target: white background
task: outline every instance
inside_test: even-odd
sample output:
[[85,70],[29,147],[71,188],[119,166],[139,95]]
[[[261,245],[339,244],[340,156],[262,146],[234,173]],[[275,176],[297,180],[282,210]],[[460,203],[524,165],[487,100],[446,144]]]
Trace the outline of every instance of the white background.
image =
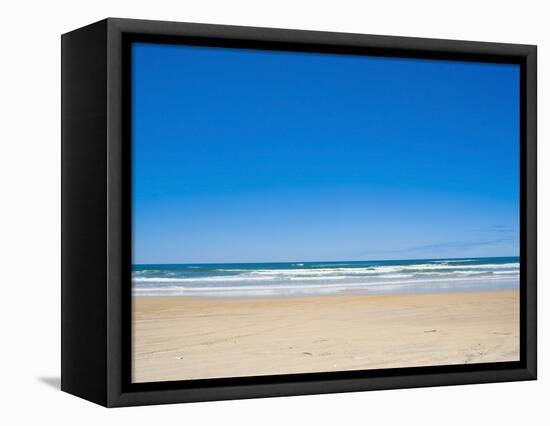
[[[37,422],[94,425],[121,424],[223,424],[254,425],[367,424],[473,425],[492,424],[549,424],[550,383],[548,361],[549,340],[547,300],[550,210],[548,188],[550,170],[547,122],[550,110],[546,76],[550,75],[548,13],[544,1],[435,1],[413,0],[376,2],[273,0],[117,1],[22,1],[1,2],[0,105],[0,317],[0,422],[7,425]],[[538,44],[539,50],[539,381],[514,383],[374,392],[115,409],[107,410],[59,391],[60,327],[60,34],[109,16],[334,31]]]

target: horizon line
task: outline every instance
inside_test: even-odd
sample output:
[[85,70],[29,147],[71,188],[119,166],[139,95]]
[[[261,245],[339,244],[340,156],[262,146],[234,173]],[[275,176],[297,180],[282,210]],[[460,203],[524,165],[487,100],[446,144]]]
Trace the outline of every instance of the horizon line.
[[297,260],[283,261],[244,262],[202,262],[180,263],[132,263],[132,266],[161,265],[210,265],[223,264],[227,265],[234,264],[262,264],[269,263],[273,264],[300,263],[304,264],[309,263],[334,263],[345,262],[349,263],[356,262],[380,262],[403,261],[415,261],[424,260],[428,261],[441,260],[456,260],[479,259],[504,258],[520,258],[519,254],[515,255],[497,256],[485,256],[477,257],[473,256],[465,257],[417,258],[386,259],[360,260],[326,260],[304,261]]

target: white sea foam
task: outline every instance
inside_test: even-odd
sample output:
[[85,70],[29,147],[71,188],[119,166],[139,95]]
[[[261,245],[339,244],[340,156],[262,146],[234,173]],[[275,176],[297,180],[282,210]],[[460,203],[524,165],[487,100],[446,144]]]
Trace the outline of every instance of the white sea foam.
[[[451,289],[456,290],[466,289],[480,284],[479,278],[472,277],[468,278],[446,278],[430,281],[414,279],[406,280],[383,280],[367,282],[347,283],[300,284],[262,285],[229,285],[207,286],[180,286],[176,285],[162,286],[134,287],[133,291],[134,295],[159,295],[166,294],[177,295],[232,296],[237,297],[256,296],[264,294],[283,295],[291,293],[302,294],[337,293],[347,292],[358,293],[370,293],[374,294],[387,292],[406,291],[416,291],[447,290]],[[496,287],[501,288],[503,283],[508,287],[513,287],[517,284],[515,280],[505,276],[495,276],[483,281],[486,288]]]
[[481,265],[455,266],[451,268],[427,264],[417,265],[384,266],[360,268],[328,268],[306,269],[289,269],[241,270],[230,270],[239,273],[234,275],[220,275],[200,277],[146,277],[134,274],[133,281],[137,283],[156,282],[170,283],[201,282],[228,282],[251,281],[298,280],[334,280],[358,277],[364,277],[405,278],[412,275],[421,276],[473,275],[482,274],[519,274],[519,263],[510,263],[499,265],[493,264]]
[[421,261],[418,263],[369,265],[348,263],[307,265],[302,263],[288,264],[288,267],[259,268],[223,265],[218,268],[206,266],[185,266],[174,269],[145,269],[134,271],[132,279],[134,295],[166,294],[171,295],[232,296],[315,294],[362,292],[439,291],[459,290],[463,288],[517,288],[519,284],[519,262],[481,264],[478,259],[454,260]]

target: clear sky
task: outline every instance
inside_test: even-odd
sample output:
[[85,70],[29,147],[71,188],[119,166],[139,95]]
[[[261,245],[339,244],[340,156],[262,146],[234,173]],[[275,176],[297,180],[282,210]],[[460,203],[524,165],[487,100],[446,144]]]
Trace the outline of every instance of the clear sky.
[[133,263],[191,263],[362,260],[519,255],[519,67],[515,65],[267,51],[204,47],[137,44],[133,45]]

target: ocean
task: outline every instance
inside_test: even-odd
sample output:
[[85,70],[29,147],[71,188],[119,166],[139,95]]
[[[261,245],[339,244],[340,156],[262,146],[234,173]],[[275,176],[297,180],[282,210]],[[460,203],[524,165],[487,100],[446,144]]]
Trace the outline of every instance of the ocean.
[[467,291],[519,288],[519,257],[494,257],[490,258],[434,259],[367,261],[256,263],[182,264],[162,264],[132,265],[132,292],[134,296],[160,296],[231,297],[243,298],[250,297],[280,297],[349,294],[380,294]]

